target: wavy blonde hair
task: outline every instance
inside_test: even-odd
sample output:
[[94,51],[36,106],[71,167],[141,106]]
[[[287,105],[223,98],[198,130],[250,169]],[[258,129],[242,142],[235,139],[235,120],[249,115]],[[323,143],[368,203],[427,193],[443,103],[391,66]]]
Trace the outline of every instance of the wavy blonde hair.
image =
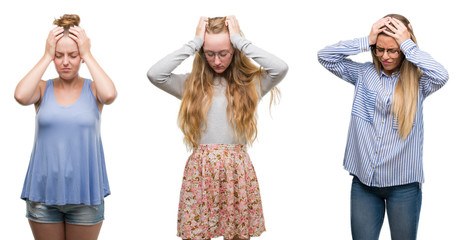
[[[422,74],[421,70],[416,66],[410,62],[401,54],[403,58],[400,69],[400,75],[394,91],[391,114],[393,114],[395,123],[398,125],[399,136],[404,140],[410,133],[416,116],[419,85],[419,80]],[[384,17],[391,17],[399,20],[406,26],[413,42],[417,44],[415,36],[412,29],[410,28],[408,19],[401,15],[397,14],[389,14]],[[373,62],[379,74],[382,72],[382,64],[372,51]],[[380,33],[380,35],[389,36],[384,33]]]
[[[227,108],[227,116],[230,123],[233,127],[234,135],[235,139],[239,141],[244,138],[249,145],[257,138],[257,122],[256,109],[261,96],[260,91],[260,79],[265,73],[262,68],[254,65],[248,57],[243,53],[235,48],[230,65],[221,75],[227,80],[226,95],[228,103]],[[215,73],[205,58],[203,47],[195,55],[192,71],[185,83],[186,88],[183,96],[181,105],[178,116],[178,123],[180,128],[184,134],[184,141],[188,148],[198,147],[202,134],[207,127],[207,113],[210,107],[213,96],[213,85]],[[226,17],[218,17],[214,18],[209,18],[206,33],[211,34],[228,33],[228,28],[225,24]],[[275,101],[274,94],[279,95],[278,89],[274,88],[271,93],[271,103]]]

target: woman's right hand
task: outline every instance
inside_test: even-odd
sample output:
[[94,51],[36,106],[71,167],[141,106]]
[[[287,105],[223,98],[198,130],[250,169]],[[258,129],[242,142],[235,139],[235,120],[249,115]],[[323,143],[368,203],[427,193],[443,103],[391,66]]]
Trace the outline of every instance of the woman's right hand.
[[55,56],[55,52],[56,46],[57,41],[63,37],[64,28],[62,27],[57,27],[53,29],[52,29],[49,34],[46,43],[45,55],[49,58],[53,60]]
[[196,29],[196,35],[194,36],[197,36],[203,39],[204,40],[206,29],[206,27],[208,23],[208,18],[206,17],[200,17],[200,19],[198,25]]
[[40,60],[23,78],[18,84],[16,88],[14,97],[20,104],[25,105],[36,104],[40,104],[41,96],[40,84],[46,86],[46,82],[40,80],[42,77],[49,65],[55,58],[55,53],[56,45],[57,41],[63,37],[64,28],[60,27],[56,27],[50,31],[46,43],[46,47],[45,52],[43,56]]
[[390,22],[390,19],[386,17],[379,20],[375,23],[373,25],[371,29],[371,31],[369,35],[369,45],[375,45],[377,40],[377,37],[379,33],[383,32],[383,28]]

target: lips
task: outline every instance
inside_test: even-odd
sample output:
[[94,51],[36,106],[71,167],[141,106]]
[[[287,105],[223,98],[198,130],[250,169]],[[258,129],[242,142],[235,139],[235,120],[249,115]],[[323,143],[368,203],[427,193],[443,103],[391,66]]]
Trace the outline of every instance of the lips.
[[71,70],[71,68],[62,68],[62,72],[70,72]]

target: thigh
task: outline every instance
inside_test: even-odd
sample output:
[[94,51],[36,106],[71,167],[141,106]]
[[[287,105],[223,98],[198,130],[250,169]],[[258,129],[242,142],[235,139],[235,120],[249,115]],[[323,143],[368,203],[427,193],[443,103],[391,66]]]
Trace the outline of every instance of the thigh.
[[384,199],[374,192],[375,188],[369,187],[360,182],[357,177],[354,177],[351,190],[351,226],[352,236],[354,240],[371,240],[378,239],[383,222],[384,221],[385,207]]
[[388,218],[391,232],[391,238],[394,240],[413,240],[417,238],[417,233],[422,199],[422,195],[420,187],[418,183],[414,183],[396,187],[395,187],[386,201]]
[[35,222],[29,219],[29,223],[35,240],[65,240],[65,228],[64,223],[45,223]]
[[103,222],[99,222],[98,224],[90,225],[80,225],[65,223],[66,240],[97,240]]

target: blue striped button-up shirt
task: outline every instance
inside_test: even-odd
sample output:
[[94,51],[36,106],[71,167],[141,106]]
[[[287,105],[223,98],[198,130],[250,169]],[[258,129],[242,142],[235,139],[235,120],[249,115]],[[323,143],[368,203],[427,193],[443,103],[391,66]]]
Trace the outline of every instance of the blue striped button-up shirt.
[[356,176],[365,184],[369,186],[384,187],[400,185],[415,182],[424,183],[422,155],[423,149],[423,102],[425,98],[443,86],[448,81],[448,73],[444,67],[438,63],[428,54],[420,50],[413,41],[409,39],[403,42],[400,47],[406,59],[421,69],[423,74],[420,80],[416,117],[411,131],[405,140],[401,139],[398,133],[398,127],[391,112],[391,108],[394,91],[400,73],[397,72],[389,76],[382,71],[379,75],[373,63],[357,63],[346,57],[370,50],[368,37],[346,41],[342,41],[334,45],[329,46],[319,51],[318,56],[319,62],[326,68],[337,76],[355,85],[355,94],[353,103],[347,143],[344,159],[344,168],[352,174]]

